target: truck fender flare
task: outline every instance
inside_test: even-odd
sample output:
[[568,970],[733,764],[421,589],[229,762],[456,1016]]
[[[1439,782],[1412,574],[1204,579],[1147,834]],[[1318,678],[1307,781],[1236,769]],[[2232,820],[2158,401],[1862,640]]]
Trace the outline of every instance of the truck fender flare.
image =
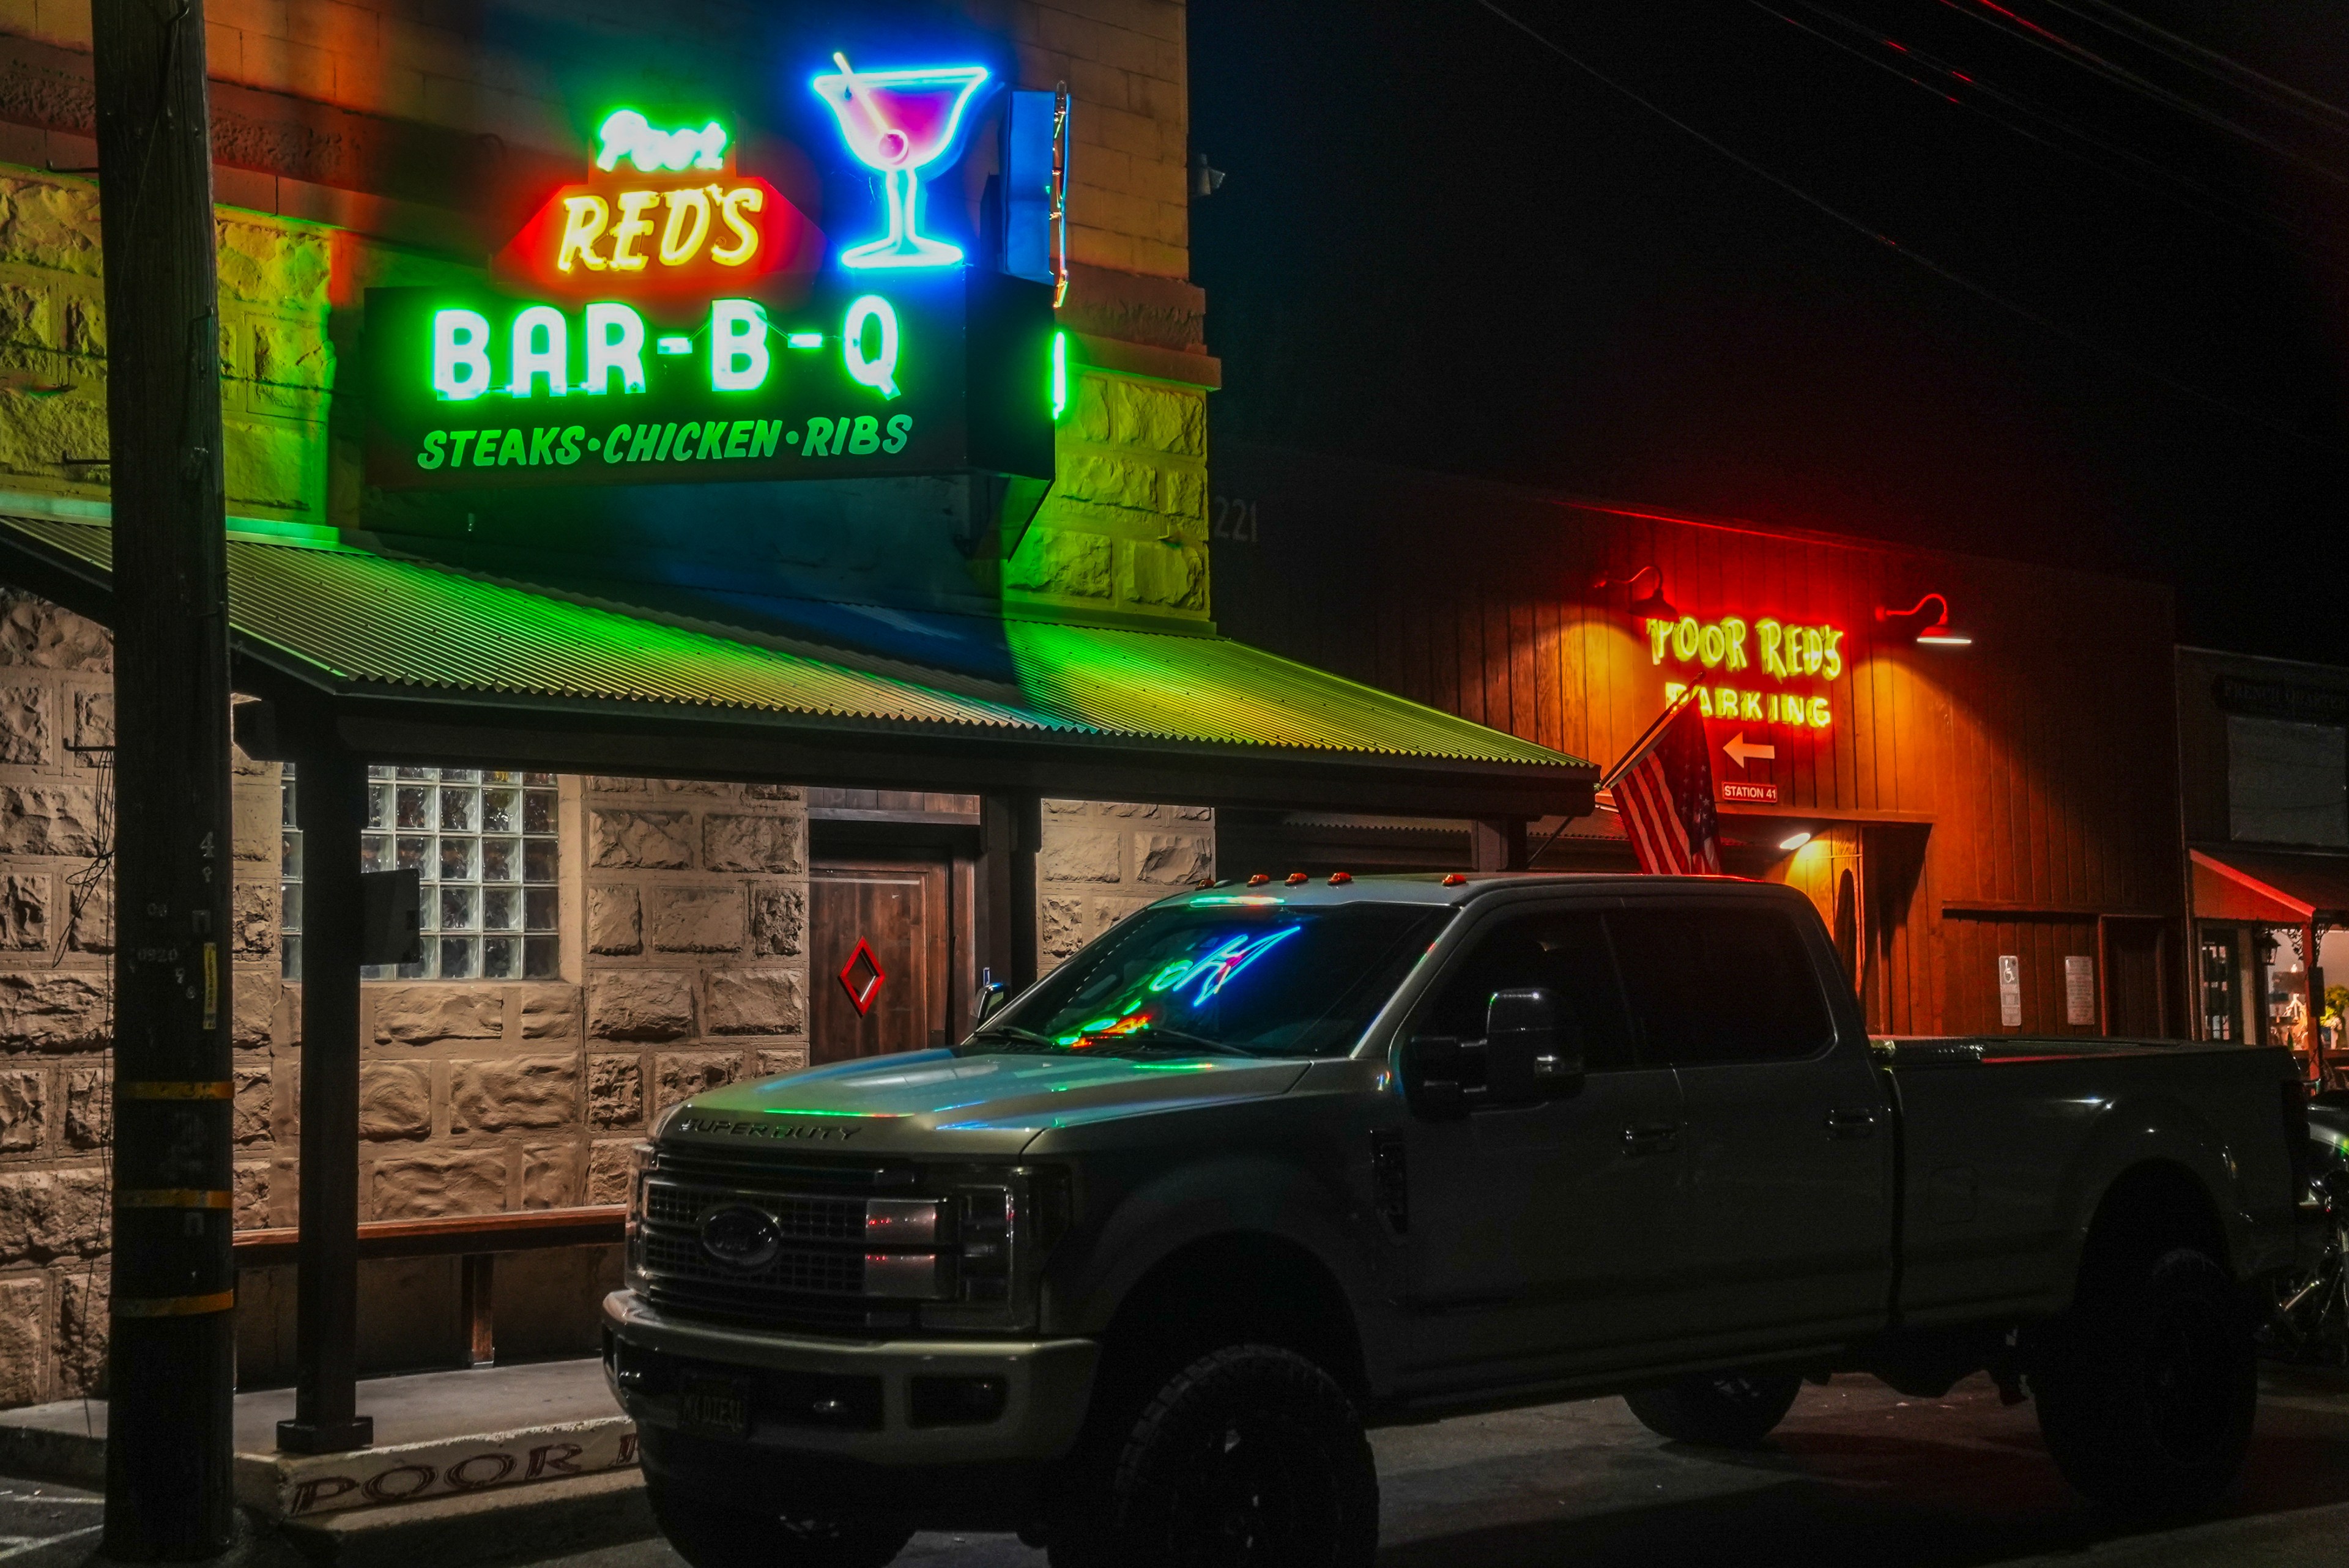
[[2230,1172],[2232,1159],[2225,1140],[2209,1119],[2181,1099],[2168,1094],[2140,1093],[2123,1096],[2104,1109],[2071,1159],[2064,1174],[2058,1210],[2064,1226],[2062,1282],[2067,1294],[2077,1280],[2089,1233],[2108,1194],[2133,1171],[2162,1165],[2185,1173],[2200,1189],[2218,1222],[2228,1255],[2215,1261],[2230,1269],[2248,1236],[2250,1221],[2240,1211]]
[[[1061,1286],[1065,1320],[1076,1333],[1103,1333],[1135,1285],[1165,1259],[1195,1243],[1223,1237],[1254,1235],[1289,1244],[1313,1259],[1350,1305],[1374,1298],[1377,1287],[1344,1212],[1344,1199],[1302,1170],[1262,1156],[1237,1155],[1189,1164],[1134,1191],[1109,1216],[1088,1250],[1096,1262]],[[1360,1321],[1349,1326],[1360,1338]]]

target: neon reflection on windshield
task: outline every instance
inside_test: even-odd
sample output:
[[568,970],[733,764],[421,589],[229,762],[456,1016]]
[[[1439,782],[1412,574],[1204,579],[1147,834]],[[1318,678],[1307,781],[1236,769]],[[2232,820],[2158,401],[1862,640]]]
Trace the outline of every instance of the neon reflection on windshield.
[[1200,958],[1174,960],[1150,977],[1137,995],[1054,1041],[1061,1046],[1081,1049],[1095,1041],[1143,1032],[1155,1023],[1155,1013],[1143,1010],[1151,997],[1178,992],[1196,980],[1188,1006],[1199,1008],[1266,953],[1303,928],[1299,923],[1256,938],[1245,934],[1231,936]]

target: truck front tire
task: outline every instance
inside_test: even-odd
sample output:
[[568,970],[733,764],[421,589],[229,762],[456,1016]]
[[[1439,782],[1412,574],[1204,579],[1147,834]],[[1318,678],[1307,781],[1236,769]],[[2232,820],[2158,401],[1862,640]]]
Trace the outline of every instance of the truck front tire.
[[912,1530],[877,1518],[853,1516],[824,1520],[784,1518],[715,1500],[704,1493],[678,1490],[657,1476],[646,1475],[647,1501],[656,1523],[671,1546],[692,1568],[882,1568],[895,1559],[912,1536]]
[[1668,1439],[1719,1447],[1744,1448],[1757,1444],[1785,1418],[1802,1386],[1798,1375],[1692,1374],[1659,1387],[1624,1395],[1627,1405],[1642,1424]]
[[1086,1495],[1071,1500],[1051,1531],[1050,1560],[1057,1568],[1370,1568],[1377,1547],[1379,1496],[1374,1460],[1352,1400],[1327,1373],[1293,1351],[1260,1345],[1239,1345],[1202,1356],[1164,1382],[1102,1457],[1109,1462],[1078,1477]]
[[2248,1448],[2256,1408],[2257,1369],[2251,1318],[2231,1276],[2199,1250],[2167,1252],[2134,1279],[2108,1281],[2058,1321],[2031,1376],[2042,1430],[2051,1453],[2068,1481],[2097,1503],[2135,1513],[2173,1513],[2195,1511],[2219,1500],[2237,1480]]

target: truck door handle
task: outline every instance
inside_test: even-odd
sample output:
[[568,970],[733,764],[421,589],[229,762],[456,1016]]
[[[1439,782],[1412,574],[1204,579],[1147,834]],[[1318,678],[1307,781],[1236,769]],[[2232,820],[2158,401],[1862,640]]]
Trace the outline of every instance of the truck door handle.
[[1826,1125],[1829,1138],[1839,1140],[1855,1140],[1871,1138],[1877,1130],[1878,1117],[1873,1109],[1834,1109],[1827,1114]]
[[1673,1151],[1678,1148],[1679,1124],[1649,1124],[1639,1126],[1627,1126],[1623,1132],[1624,1154],[1632,1158]]

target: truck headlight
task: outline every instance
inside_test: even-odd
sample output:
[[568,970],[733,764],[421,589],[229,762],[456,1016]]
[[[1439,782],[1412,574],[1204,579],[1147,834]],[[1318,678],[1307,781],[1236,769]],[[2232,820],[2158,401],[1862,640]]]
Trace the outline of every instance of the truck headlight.
[[643,1222],[646,1210],[647,1179],[659,1168],[657,1146],[649,1142],[638,1142],[630,1148],[629,1181],[624,1246],[624,1282],[630,1290],[645,1289]]

